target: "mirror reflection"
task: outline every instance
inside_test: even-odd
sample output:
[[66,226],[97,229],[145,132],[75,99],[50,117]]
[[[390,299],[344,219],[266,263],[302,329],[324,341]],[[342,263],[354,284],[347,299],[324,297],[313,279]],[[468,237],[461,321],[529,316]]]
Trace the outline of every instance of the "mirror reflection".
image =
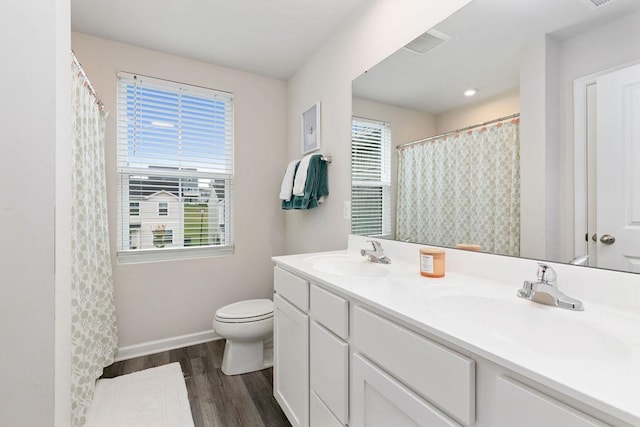
[[640,172],[636,172],[640,163],[640,1],[614,0],[605,3],[588,0],[528,0],[517,2],[498,0],[474,0],[465,7],[353,81],[352,172],[352,230],[355,234],[376,235],[407,241],[627,271],[640,273]]

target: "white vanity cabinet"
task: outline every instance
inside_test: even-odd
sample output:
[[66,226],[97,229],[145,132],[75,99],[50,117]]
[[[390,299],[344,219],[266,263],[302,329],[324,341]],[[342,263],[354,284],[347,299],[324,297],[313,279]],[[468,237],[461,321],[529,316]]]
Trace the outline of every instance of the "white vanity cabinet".
[[329,427],[426,426],[521,427],[565,427],[628,426],[637,424],[622,422],[612,414],[602,412],[535,380],[460,345],[451,343],[445,337],[429,332],[347,292],[343,293],[324,283],[316,283],[310,273],[306,279],[277,266],[275,272],[274,395],[293,426]]
[[309,426],[309,331],[308,300],[309,285],[307,281],[275,266],[274,273],[274,350],[274,395],[293,427]]

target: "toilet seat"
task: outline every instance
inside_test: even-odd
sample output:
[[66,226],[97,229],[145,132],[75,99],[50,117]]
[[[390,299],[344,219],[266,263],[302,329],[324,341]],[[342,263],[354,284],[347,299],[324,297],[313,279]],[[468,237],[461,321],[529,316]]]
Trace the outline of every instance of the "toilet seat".
[[262,320],[268,319],[273,317],[273,302],[268,299],[255,299],[242,301],[225,306],[216,311],[215,318],[218,322],[227,323],[243,323],[256,322]]

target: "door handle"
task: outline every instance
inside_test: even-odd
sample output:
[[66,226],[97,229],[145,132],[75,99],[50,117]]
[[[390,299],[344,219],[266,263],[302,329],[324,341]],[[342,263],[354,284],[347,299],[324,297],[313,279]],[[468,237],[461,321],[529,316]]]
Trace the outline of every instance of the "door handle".
[[591,238],[593,241],[597,243],[597,235],[598,234],[594,233]]
[[615,237],[608,234],[605,234],[600,237],[600,242],[604,244],[609,245],[613,244],[615,241]]

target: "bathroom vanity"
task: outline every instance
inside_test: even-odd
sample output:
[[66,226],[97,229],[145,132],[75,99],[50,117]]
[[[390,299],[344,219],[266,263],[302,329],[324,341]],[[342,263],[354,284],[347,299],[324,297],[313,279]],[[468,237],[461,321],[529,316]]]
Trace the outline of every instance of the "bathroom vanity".
[[[357,252],[364,239],[351,236],[348,251],[274,257],[275,319],[274,342],[274,394],[293,426],[500,426],[640,426],[640,321],[635,310],[600,303],[587,284],[583,294],[571,295],[584,299],[585,311],[575,312],[516,298],[521,282],[535,274],[536,261],[501,258],[488,255],[446,250],[451,265],[443,279],[428,279],[419,275],[418,256],[419,245],[383,241],[392,263],[388,265],[370,263]],[[525,265],[531,269],[517,283],[509,280]],[[560,287],[572,277],[563,266],[559,274]],[[491,279],[475,273],[483,267],[494,273]],[[498,264],[506,272],[501,276],[495,273]],[[575,288],[567,283],[566,288],[575,293]]]

